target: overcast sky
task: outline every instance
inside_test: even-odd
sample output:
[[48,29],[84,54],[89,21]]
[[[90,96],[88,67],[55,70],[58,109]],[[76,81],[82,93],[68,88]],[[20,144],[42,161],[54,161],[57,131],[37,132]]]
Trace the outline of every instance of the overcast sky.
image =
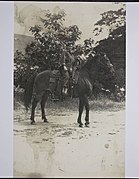
[[[80,41],[78,42],[82,42],[85,39],[92,37],[93,39],[93,33],[92,33],[94,26],[95,23],[101,18],[100,14],[109,10],[117,10],[123,7],[123,3],[105,3],[107,2],[101,3],[93,3],[95,2],[87,3],[88,2],[80,3],[66,3],[60,2],[62,3],[50,2],[44,2],[40,3],[35,2],[31,3],[22,2],[19,2],[15,3],[15,33],[19,34],[30,35],[31,35],[28,30],[30,26],[34,26],[36,24],[40,24],[40,22],[39,17],[43,17],[45,13],[45,11],[49,9],[52,12],[57,11],[57,9],[64,9],[67,15],[66,16],[65,26],[77,24],[76,25],[79,27],[82,32],[82,36]],[[98,38],[103,38],[108,35],[107,34],[107,30]]]

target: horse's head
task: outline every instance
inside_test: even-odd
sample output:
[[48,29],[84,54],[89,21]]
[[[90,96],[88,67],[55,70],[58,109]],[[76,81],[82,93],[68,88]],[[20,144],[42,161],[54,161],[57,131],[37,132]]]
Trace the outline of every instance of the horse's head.
[[106,83],[106,81],[109,81],[109,83],[107,83],[107,85],[110,90],[113,94],[116,93],[116,73],[114,67],[110,61],[110,60],[105,53],[100,53],[98,54],[97,52],[96,56],[97,60],[96,58],[98,68],[98,72],[100,70],[104,76],[104,82],[103,79],[103,75],[102,78],[100,74],[100,80],[103,84],[103,82]]
[[98,53],[96,54],[97,62],[97,63],[99,67],[100,68],[105,71],[106,71],[112,75],[110,76],[115,76],[115,71],[113,66],[111,62],[110,61],[110,60],[105,53]]

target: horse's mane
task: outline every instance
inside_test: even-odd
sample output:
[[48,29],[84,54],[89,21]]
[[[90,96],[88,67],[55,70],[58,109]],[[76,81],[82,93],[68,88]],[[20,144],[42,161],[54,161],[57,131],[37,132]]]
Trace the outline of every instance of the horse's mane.
[[90,70],[91,69],[93,64],[96,66],[97,62],[98,62],[97,59],[98,55],[97,54],[94,56],[93,57],[91,53],[90,55],[86,61],[85,63],[84,61],[84,65],[83,63],[81,69],[85,69]]

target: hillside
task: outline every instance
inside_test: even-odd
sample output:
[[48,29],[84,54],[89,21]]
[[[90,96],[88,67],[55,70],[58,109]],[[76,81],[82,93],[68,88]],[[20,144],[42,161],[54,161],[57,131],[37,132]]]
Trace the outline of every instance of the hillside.
[[27,45],[28,44],[32,42],[33,40],[34,42],[34,38],[30,36],[23,35],[19,34],[14,34],[14,53],[17,49],[18,50],[24,53],[25,53],[25,49]]

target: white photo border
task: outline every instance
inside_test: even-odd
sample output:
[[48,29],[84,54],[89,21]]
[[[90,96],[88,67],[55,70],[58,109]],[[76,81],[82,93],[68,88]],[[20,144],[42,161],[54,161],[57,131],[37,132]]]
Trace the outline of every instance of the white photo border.
[[[0,4],[0,66],[0,101],[0,161],[0,177],[13,177],[13,70],[14,36],[14,2],[10,1],[1,1]],[[126,33],[127,31],[126,52],[126,85],[127,89],[126,108],[126,119],[125,121],[126,125],[126,129],[125,136],[126,137],[125,144],[125,177],[139,177],[139,168],[138,170],[139,162],[139,144],[138,140],[139,134],[139,76],[139,23],[138,19],[139,15],[139,2],[133,3],[126,3],[126,20],[127,26]]]
[[5,2],[0,2],[0,176],[5,177],[12,177],[13,175],[13,57],[14,49],[13,51],[14,45],[14,5],[12,1],[9,1]]

